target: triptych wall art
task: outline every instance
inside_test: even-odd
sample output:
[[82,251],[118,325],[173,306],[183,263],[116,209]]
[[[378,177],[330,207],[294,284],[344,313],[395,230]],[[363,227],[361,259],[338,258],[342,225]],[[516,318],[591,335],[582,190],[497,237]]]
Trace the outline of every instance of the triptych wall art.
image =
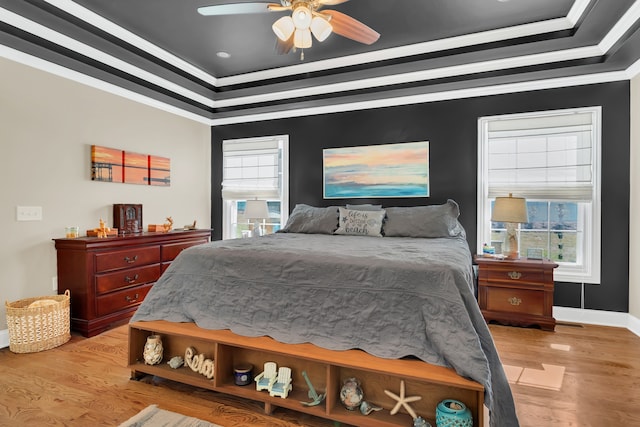
[[123,150],[91,145],[91,172],[92,180],[100,181],[139,184],[143,185],[166,186],[170,186],[170,159],[168,158],[151,155],[135,153]]
[[403,143],[327,149],[323,149],[324,199],[342,198],[379,198],[402,197],[429,197],[429,141]]

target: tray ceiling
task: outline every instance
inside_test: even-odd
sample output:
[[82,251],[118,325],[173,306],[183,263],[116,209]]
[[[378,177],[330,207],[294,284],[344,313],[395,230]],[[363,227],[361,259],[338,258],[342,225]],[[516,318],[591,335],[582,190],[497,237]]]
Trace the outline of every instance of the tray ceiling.
[[315,41],[300,60],[300,51],[278,55],[271,24],[286,12],[205,17],[197,13],[197,7],[226,3],[219,0],[22,0],[0,0],[0,55],[213,125],[281,117],[290,114],[314,114],[486,94],[627,79],[635,75],[635,64],[640,55],[640,38],[637,33],[640,5],[633,0],[401,0],[354,0],[327,7],[344,13],[368,25],[382,35],[373,45],[364,45],[332,33],[324,42]]

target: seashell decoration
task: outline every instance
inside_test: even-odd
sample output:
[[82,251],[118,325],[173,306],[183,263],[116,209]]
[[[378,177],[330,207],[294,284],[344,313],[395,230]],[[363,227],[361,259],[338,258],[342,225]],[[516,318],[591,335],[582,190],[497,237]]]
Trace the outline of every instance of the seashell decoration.
[[184,359],[180,356],[174,356],[174,357],[170,359],[167,363],[171,368],[176,369],[180,368],[184,363]]
[[158,364],[162,361],[163,355],[163,347],[160,335],[151,335],[147,337],[143,352],[143,357],[146,365],[154,365]]
[[214,361],[210,359],[205,359],[205,354],[200,354],[196,355],[196,349],[193,347],[188,347],[185,352],[185,356],[184,361],[185,365],[191,368],[195,372],[199,373],[203,375],[209,379],[213,379],[214,375]]

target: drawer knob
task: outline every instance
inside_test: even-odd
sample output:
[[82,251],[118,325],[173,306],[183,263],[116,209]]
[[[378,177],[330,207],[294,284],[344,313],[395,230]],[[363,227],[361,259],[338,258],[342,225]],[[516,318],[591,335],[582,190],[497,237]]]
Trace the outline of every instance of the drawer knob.
[[139,295],[140,294],[136,293],[133,298],[127,295],[126,297],[125,295],[125,300],[130,303],[138,302],[137,301],[139,297]]
[[523,301],[519,298],[515,297],[512,297],[508,299],[508,300],[511,305],[516,306],[520,305],[522,302]]
[[507,273],[509,277],[513,280],[517,280],[521,278],[522,274],[522,273],[516,271],[512,271]]
[[131,264],[137,261],[138,257],[138,255],[136,255],[132,258],[131,258],[127,256],[124,257],[124,261],[129,264]]
[[139,274],[137,274],[132,278],[128,276],[125,277],[124,280],[126,282],[129,284],[131,284],[135,283],[138,278],[139,278]]

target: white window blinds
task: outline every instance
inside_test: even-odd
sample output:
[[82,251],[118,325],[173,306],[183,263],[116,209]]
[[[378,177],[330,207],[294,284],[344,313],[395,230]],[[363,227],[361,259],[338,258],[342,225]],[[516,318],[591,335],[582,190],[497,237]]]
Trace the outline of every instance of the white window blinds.
[[593,197],[594,185],[594,133],[597,129],[596,116],[593,111],[565,114],[506,118],[488,122],[486,130],[488,137],[487,155],[488,177],[488,197],[503,196],[510,193],[531,199],[591,201]]
[[223,141],[223,170],[222,195],[223,199],[243,200],[256,198],[261,199],[279,199],[281,195],[282,155],[281,151],[283,142],[279,139],[268,139],[260,140],[252,139],[251,141],[233,140]]

